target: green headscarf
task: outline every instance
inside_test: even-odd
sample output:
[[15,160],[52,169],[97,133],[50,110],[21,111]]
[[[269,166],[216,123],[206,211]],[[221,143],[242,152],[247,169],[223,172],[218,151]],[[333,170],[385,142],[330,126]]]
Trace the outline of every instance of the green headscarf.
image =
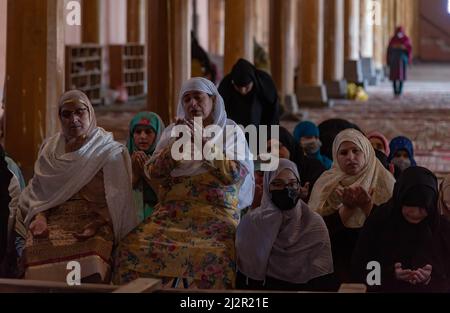
[[129,134],[128,138],[127,145],[130,155],[134,152],[137,151],[137,147],[134,141],[134,137],[133,135],[135,130],[137,126],[145,126],[151,128],[155,132],[156,136],[155,140],[151,147],[145,153],[148,155],[152,155],[160,138],[163,131],[165,127],[163,122],[159,116],[155,113],[151,112],[141,112],[134,116],[130,123],[129,128]]
[[[148,155],[151,156],[155,150],[165,126],[163,122],[159,116],[152,112],[139,112],[131,121],[129,127],[129,136],[127,142],[127,147],[131,156],[138,149],[134,141],[134,132],[137,126],[145,126],[150,128],[156,133],[155,141],[147,151],[143,151]],[[151,215],[154,207],[158,202],[157,196],[153,189],[148,185],[146,181],[142,180],[141,181],[138,188],[133,192],[137,205],[142,208],[142,212],[139,212],[139,217],[141,221]]]

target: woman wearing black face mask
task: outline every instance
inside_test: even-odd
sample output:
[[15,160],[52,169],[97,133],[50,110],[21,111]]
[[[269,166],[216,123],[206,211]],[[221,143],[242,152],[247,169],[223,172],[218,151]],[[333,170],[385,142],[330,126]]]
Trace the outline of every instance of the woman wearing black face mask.
[[333,268],[330,240],[326,226],[322,218],[311,210],[299,197],[300,180],[296,165],[291,161],[281,158],[278,169],[273,172],[266,172],[264,178],[263,194],[261,206],[253,210],[245,215],[238,227],[236,236],[237,266],[239,271],[236,285],[238,289],[296,290],[331,290],[335,289],[332,278]]

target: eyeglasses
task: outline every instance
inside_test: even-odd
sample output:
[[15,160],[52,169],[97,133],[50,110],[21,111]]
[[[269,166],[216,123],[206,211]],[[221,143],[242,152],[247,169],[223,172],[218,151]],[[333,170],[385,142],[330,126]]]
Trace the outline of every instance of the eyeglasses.
[[300,182],[298,181],[293,181],[285,182],[281,180],[275,180],[270,183],[271,188],[272,187],[278,189],[282,189],[286,187],[289,189],[298,189],[300,186]]
[[83,117],[87,110],[87,108],[80,108],[73,111],[69,110],[62,110],[60,114],[62,118],[66,119],[70,119],[72,116],[73,115],[81,118],[82,117]]

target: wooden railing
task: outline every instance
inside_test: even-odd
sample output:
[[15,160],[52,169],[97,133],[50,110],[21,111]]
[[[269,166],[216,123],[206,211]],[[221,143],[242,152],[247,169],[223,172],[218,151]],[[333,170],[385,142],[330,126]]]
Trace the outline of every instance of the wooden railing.
[[[281,293],[276,291],[259,291],[237,290],[225,290],[219,291],[215,290],[185,289],[163,288],[161,280],[155,279],[140,278],[126,285],[121,286],[94,284],[83,284],[79,286],[69,286],[65,283],[41,281],[6,279],[0,279],[0,293],[192,293],[227,293],[234,294],[263,293]],[[343,284],[338,292],[341,293],[366,293],[366,285],[350,284]],[[292,292],[295,293],[305,293],[303,292]]]

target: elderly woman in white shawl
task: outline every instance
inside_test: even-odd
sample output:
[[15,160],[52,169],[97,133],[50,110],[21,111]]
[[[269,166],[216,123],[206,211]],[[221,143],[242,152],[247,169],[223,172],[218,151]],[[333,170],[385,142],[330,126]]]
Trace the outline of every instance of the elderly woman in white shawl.
[[112,250],[114,245],[137,225],[137,213],[133,206],[131,180],[131,164],[126,147],[114,141],[112,135],[96,125],[96,119],[93,107],[85,94],[77,90],[66,92],[59,100],[59,117],[62,127],[62,131],[44,142],[40,150],[33,178],[20,197],[18,205],[25,219],[24,224],[27,231],[26,245],[23,254],[24,274],[26,279],[61,281],[66,282],[67,264],[71,261],[78,261],[81,266],[81,279],[85,282],[107,282],[111,272]]
[[375,151],[367,137],[357,130],[353,129],[347,129],[338,134],[333,144],[333,168],[323,173],[314,186],[309,203],[309,207],[323,216],[329,230],[332,247],[335,272],[340,282],[348,282],[351,278],[351,258],[360,230],[363,226],[374,205],[380,205],[391,199],[395,180],[393,176],[380,162],[375,155]]
[[326,226],[321,216],[310,209],[300,198],[300,180],[297,166],[289,160],[281,159],[277,170],[272,172],[266,172],[264,176],[263,193],[261,206],[252,210],[244,216],[238,227],[236,238],[237,261],[238,273],[237,288],[244,289],[295,290],[322,290],[333,289],[332,282],[333,267],[330,240]]
[[[170,125],[164,132],[152,158],[146,166],[146,174],[149,179],[161,181],[158,196],[160,202],[155,208],[153,214],[125,239],[119,247],[117,260],[118,266],[114,281],[121,284],[139,277],[160,277],[167,281],[182,277],[185,285],[203,289],[227,289],[235,287],[235,254],[234,239],[239,217],[238,207],[244,208],[252,203],[254,186],[253,163],[243,132],[233,121],[227,119],[223,101],[214,84],[203,78],[193,78],[183,84],[178,105],[177,123]],[[180,142],[191,143],[191,140],[200,145],[200,157],[195,158],[190,147],[182,147],[184,158],[179,158]],[[181,126],[184,131],[183,137],[179,140],[177,126]],[[226,125],[235,128],[233,132],[226,132]],[[192,136],[203,135],[207,138],[192,139]],[[203,148],[211,153],[201,154]],[[214,133],[208,131],[216,125]],[[199,123],[204,125],[204,129],[200,128]]]

